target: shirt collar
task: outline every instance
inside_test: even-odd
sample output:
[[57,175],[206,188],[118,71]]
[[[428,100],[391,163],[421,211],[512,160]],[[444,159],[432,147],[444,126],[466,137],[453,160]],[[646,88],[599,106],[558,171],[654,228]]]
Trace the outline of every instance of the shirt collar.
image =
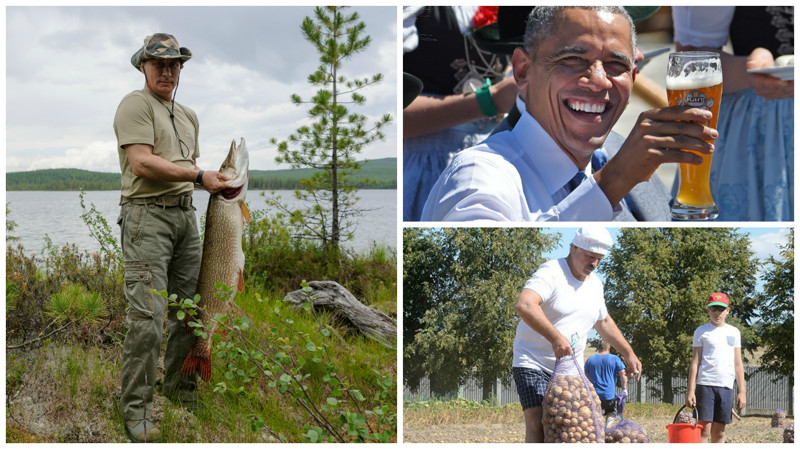
[[516,97],[516,105],[520,112],[521,116],[511,132],[524,150],[524,158],[540,176],[551,195],[555,193],[574,177],[578,170],[573,162],[527,110],[525,104],[519,96]]

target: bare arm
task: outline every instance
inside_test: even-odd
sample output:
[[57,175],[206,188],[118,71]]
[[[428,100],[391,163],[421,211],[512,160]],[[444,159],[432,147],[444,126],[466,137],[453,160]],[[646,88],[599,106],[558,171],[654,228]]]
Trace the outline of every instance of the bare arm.
[[697,376],[699,368],[700,360],[702,356],[702,347],[693,347],[693,354],[690,366],[685,405],[694,408],[696,404],[696,400],[695,391]]
[[746,405],[746,389],[742,358],[741,355],[741,348],[734,348],[734,364],[736,381],[738,385],[738,392],[736,400],[736,408],[739,410],[743,409]]
[[[422,136],[485,117],[479,106],[475,93],[457,94],[442,97],[436,97],[418,96],[403,112],[403,138]],[[514,103],[518,90],[514,78],[507,78],[489,88],[498,113],[503,114],[508,112]]]
[[620,380],[621,384],[621,388],[626,392],[627,388],[628,377],[625,370],[621,370],[619,371],[618,372],[618,376]]
[[543,336],[550,342],[553,347],[554,353],[557,359],[569,355],[573,354],[569,341],[557,330],[547,318],[541,308],[542,298],[535,292],[529,289],[523,289],[518,299],[516,306],[516,311],[524,322],[534,330]]
[[626,340],[610,315],[606,315],[605,318],[596,322],[594,328],[602,338],[623,355],[628,372],[631,376],[635,375],[638,382],[641,376],[642,367],[641,363],[631,347]]
[[[131,144],[124,147],[134,175],[148,179],[165,182],[195,182],[199,170],[195,164],[193,168],[184,167],[166,160],[153,154],[153,146],[145,144]],[[226,188],[222,181],[230,179],[217,171],[206,171],[203,176],[202,185],[212,194]]]

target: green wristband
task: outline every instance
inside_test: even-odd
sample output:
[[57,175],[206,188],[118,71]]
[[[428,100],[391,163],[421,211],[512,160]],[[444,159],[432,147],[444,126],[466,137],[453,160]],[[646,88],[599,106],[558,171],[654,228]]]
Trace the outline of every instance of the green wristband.
[[483,84],[479,89],[475,90],[476,97],[482,112],[485,116],[492,118],[497,115],[497,110],[490,91],[491,82],[490,78],[486,78]]

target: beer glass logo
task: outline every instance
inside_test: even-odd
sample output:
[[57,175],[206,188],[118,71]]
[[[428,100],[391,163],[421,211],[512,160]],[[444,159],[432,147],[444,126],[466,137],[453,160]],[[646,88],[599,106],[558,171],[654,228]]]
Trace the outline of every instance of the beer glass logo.
[[714,102],[714,98],[707,98],[703,92],[699,91],[691,91],[683,98],[678,98],[678,106],[687,106],[696,108],[700,108],[709,109],[713,106]]

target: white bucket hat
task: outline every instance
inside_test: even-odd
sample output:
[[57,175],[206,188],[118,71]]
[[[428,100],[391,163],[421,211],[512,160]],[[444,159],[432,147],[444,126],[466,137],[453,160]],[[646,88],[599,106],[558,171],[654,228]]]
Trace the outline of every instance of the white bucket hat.
[[609,249],[613,244],[612,238],[608,231],[604,228],[598,227],[582,227],[577,230],[574,238],[572,244],[585,250],[595,253],[603,255],[607,254]]

